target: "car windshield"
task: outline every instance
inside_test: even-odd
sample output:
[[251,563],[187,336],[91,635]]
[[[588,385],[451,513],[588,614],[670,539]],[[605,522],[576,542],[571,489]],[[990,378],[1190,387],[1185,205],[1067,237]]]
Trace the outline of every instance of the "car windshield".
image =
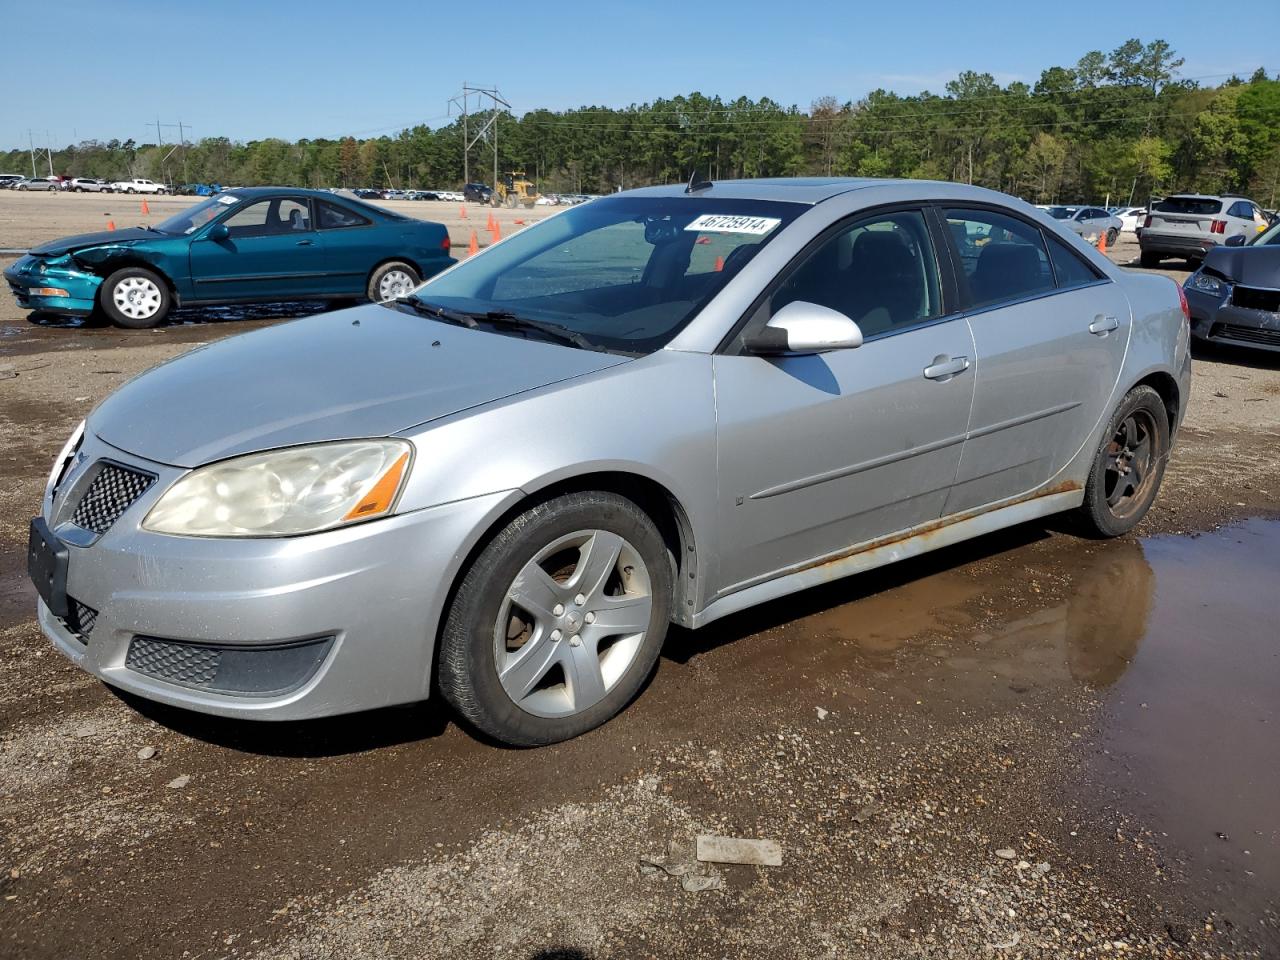
[[1076,211],[1077,208],[1066,207],[1062,206],[1055,206],[1048,209],[1048,213],[1052,218],[1061,220],[1066,219],[1070,219]]
[[208,198],[153,226],[152,229],[158,232],[175,235],[189,235],[213,219],[228,207],[237,203],[239,198],[230,194],[222,194]]
[[513,316],[557,326],[600,348],[638,354],[660,349],[716,295],[766,244],[807,207],[792,203],[750,200],[717,200],[682,197],[612,197],[577,206],[515,234],[485,254],[464,262],[419,288],[414,295],[417,301],[475,317],[483,324],[487,314]]
[[1210,215],[1219,213],[1222,209],[1222,201],[1211,198],[1189,197],[1170,197],[1156,203],[1152,208],[1153,212],[1162,213],[1197,215]]

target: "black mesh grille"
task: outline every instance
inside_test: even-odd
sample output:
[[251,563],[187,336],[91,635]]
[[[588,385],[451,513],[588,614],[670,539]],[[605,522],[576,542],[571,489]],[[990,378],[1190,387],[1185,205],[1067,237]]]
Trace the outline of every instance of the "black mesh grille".
[[155,480],[154,475],[106,462],[77,506],[72,521],[76,525],[100,535],[106,532],[120,517],[149,487]]
[[96,622],[98,611],[73,598],[68,597],[69,605],[69,613],[66,623],[69,630],[83,642],[87,643]]
[[141,636],[133,637],[126,658],[126,666],[136,671],[171,682],[197,686],[208,685],[216,677],[222,654],[220,649],[190,644],[175,643]]
[[1226,324],[1220,324],[1214,328],[1213,333],[1232,339],[1273,346],[1280,346],[1280,330],[1269,330]]
[[1233,287],[1232,302],[1236,305],[1246,308],[1272,312],[1280,311],[1280,290],[1263,289],[1240,286]]

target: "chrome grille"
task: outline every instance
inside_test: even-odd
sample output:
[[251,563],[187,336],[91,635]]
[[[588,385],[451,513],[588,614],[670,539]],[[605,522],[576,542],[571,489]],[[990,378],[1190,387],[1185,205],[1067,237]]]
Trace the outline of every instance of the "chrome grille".
[[217,675],[222,653],[220,649],[192,644],[175,643],[143,636],[135,636],[130,645],[126,659],[126,666],[141,673],[171,682],[199,686],[210,684]]
[[76,507],[72,520],[75,525],[100,535],[106,532],[120,517],[150,486],[157,479],[154,475],[108,462],[102,465],[101,469]]

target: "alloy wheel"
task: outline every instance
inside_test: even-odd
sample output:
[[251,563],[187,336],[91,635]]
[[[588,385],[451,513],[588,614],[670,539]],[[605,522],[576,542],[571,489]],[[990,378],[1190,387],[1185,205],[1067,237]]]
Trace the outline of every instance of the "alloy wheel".
[[636,548],[621,536],[605,530],[582,530],[563,536],[542,548],[520,571],[507,590],[494,627],[494,661],[502,687],[514,703],[526,712],[543,717],[564,717],[581,713],[601,701],[627,672],[641,648],[649,626],[654,601],[649,573]]
[[1156,425],[1151,414],[1143,409],[1137,409],[1121,421],[1106,449],[1104,492],[1109,510],[1116,518],[1125,518],[1141,508],[1155,473],[1154,468]]

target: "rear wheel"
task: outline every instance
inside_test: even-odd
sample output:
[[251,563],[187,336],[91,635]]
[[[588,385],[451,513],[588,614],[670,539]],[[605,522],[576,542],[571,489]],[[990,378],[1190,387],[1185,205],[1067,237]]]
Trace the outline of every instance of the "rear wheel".
[[164,321],[171,306],[171,298],[167,285],[161,277],[149,270],[138,267],[126,267],[111,274],[102,284],[99,291],[99,302],[103,311],[112,322],[119,326],[132,329],[143,329],[158,326]]
[[1154,252],[1142,251],[1140,257],[1140,263],[1143,268],[1154,268],[1160,265],[1162,258],[1159,254]]
[[1114,537],[1129,532],[1141,521],[1154,501],[1161,483],[1170,447],[1170,429],[1167,412],[1160,394],[1144,384],[1135,388],[1126,395],[1109,423],[1086,484],[1084,501],[1080,509],[1082,520],[1089,533],[1104,537]]
[[1116,228],[1112,227],[1107,230],[1106,237],[1106,241],[1109,248],[1114,246],[1118,238],[1119,232]]
[[451,605],[441,641],[438,678],[441,692],[463,718],[486,734],[512,745],[529,746],[553,743],[582,734],[612,718],[637,694],[656,663],[669,621],[673,568],[664,541],[650,518],[633,502],[610,492],[585,492],[566,495],[536,506],[515,517],[480,554],[465,575]]
[[419,274],[413,266],[402,261],[392,261],[381,265],[371,275],[367,290],[367,298],[374,302],[384,302],[408,295],[421,281]]

